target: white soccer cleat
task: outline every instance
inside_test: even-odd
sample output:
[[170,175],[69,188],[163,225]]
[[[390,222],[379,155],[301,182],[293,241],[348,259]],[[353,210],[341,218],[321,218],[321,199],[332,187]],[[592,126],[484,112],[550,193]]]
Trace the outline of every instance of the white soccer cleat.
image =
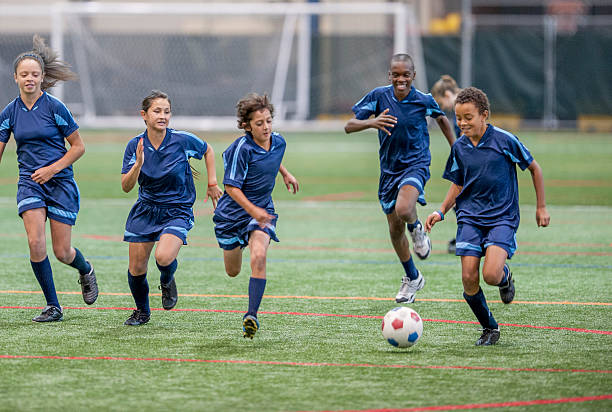
[[426,259],[429,255],[431,251],[431,242],[420,221],[415,227],[413,231],[409,231],[411,237],[413,242],[413,248],[414,252],[421,260]]
[[424,287],[425,283],[425,279],[418,270],[418,276],[415,280],[410,280],[406,275],[402,279],[402,283],[398,292],[395,299],[397,303],[410,303],[414,302],[416,292],[420,290]]

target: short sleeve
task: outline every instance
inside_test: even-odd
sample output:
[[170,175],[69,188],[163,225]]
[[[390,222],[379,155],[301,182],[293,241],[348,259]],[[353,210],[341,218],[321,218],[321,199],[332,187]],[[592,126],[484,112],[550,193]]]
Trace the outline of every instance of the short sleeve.
[[374,89],[367,94],[351,108],[354,113],[356,118],[360,120],[364,120],[367,119],[377,112],[378,100]]
[[10,114],[12,110],[11,109],[9,104],[0,114],[0,142],[6,143],[9,141],[12,130],[11,118]]
[[508,139],[507,140],[507,148],[504,149],[504,153],[515,163],[522,169],[520,170],[525,170],[533,162],[533,158],[528,149],[524,145],[523,143],[519,141],[517,137],[507,132]]
[[456,143],[451,147],[451,152],[447,160],[445,168],[443,175],[443,178],[452,182],[459,186],[463,186],[463,175],[461,171],[460,162],[457,161],[457,156],[456,149],[457,145]]
[[243,136],[238,142],[223,153],[223,159],[225,168],[224,175],[223,184],[241,188],[244,182],[248,168],[248,163],[250,159],[250,152],[245,144],[247,139]]
[[132,166],[136,161],[136,154],[135,154],[137,146],[138,140],[141,138],[139,137],[131,140],[128,144],[125,150],[123,160],[123,164],[121,174],[127,174],[131,170]]
[[69,136],[75,131],[79,128],[72,115],[68,108],[60,101],[54,98],[53,99],[53,112],[55,120],[56,125],[60,131],[61,134],[64,138]]
[[205,142],[194,134],[189,132],[181,131],[176,131],[174,132],[183,136],[184,136],[184,141],[183,145],[187,158],[191,158],[202,159],[202,158],[206,151],[208,146],[206,142]]
[[438,104],[435,100],[430,94],[427,95],[426,106],[427,104],[426,116],[429,116],[435,119],[436,118],[440,116],[445,116],[445,114],[440,108]]

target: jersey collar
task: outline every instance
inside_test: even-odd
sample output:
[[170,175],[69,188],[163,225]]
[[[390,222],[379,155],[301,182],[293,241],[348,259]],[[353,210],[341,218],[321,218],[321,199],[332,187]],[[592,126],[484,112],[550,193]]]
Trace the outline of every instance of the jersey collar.
[[24,111],[28,112],[37,110],[39,106],[42,101],[43,97],[45,97],[47,93],[45,92],[47,91],[42,91],[42,93],[37,99],[34,104],[33,103],[32,109],[28,109],[27,107],[21,98],[19,94],[17,98],[17,99],[20,105],[20,108]]

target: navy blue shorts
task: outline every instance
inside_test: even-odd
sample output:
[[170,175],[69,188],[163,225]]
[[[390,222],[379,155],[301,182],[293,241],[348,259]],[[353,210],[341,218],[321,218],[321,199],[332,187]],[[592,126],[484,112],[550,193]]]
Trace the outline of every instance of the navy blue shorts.
[[193,211],[191,207],[177,206],[170,207],[157,205],[139,200],[133,206],[127,218],[124,236],[124,241],[133,243],[152,242],[158,241],[162,234],[168,233],[180,238],[185,246],[187,243],[187,233],[193,227],[194,221]]
[[457,227],[456,246],[456,256],[470,256],[481,257],[485,255],[487,246],[495,245],[504,249],[508,254],[508,259],[511,259],[517,248],[516,237],[516,229],[506,225],[492,226],[480,226],[463,223],[459,223]]
[[379,187],[378,196],[382,209],[385,214],[389,214],[394,211],[397,198],[400,190],[403,186],[408,185],[415,187],[419,192],[418,204],[426,205],[424,188],[426,183],[430,177],[429,168],[425,166],[407,169],[401,173],[393,175],[381,172],[379,183]]
[[275,218],[265,228],[261,228],[255,219],[248,215],[242,219],[234,220],[227,220],[215,215],[212,220],[215,224],[215,235],[220,248],[227,250],[232,250],[238,247],[245,248],[248,244],[249,236],[252,231],[259,230],[264,232],[269,235],[273,241],[280,242],[276,235],[276,226],[278,215],[268,212]]
[[17,198],[17,206],[19,215],[28,210],[39,208],[46,208],[48,218],[63,223],[74,226],[80,207],[80,195],[78,187],[73,178],[53,178],[44,184],[40,184],[35,182],[29,178],[24,177],[20,177],[18,183]]

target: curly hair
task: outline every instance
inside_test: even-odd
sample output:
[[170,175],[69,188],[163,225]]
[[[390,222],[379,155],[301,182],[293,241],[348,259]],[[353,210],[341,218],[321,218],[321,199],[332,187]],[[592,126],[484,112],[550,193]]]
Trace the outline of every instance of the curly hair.
[[455,105],[459,104],[470,103],[474,104],[478,111],[482,115],[486,110],[490,116],[490,107],[488,98],[486,94],[481,90],[477,88],[473,87],[467,87],[459,92],[455,100]]
[[240,129],[244,129],[248,124],[251,119],[252,112],[253,113],[261,110],[268,109],[272,117],[274,116],[274,107],[267,94],[259,95],[256,93],[250,93],[238,101],[236,105],[237,113],[237,127]]
[[59,59],[58,54],[46,45],[43,38],[36,34],[33,37],[33,50],[19,54],[13,62],[14,72],[16,75],[18,66],[24,59],[32,59],[39,63],[44,76],[41,86],[42,91],[53,87],[60,81],[77,80],[78,76],[70,70],[71,65]]
[[433,97],[436,98],[444,96],[447,91],[457,94],[460,90],[458,85],[454,78],[449,75],[444,74],[440,78],[440,79],[435,82],[430,91]]

